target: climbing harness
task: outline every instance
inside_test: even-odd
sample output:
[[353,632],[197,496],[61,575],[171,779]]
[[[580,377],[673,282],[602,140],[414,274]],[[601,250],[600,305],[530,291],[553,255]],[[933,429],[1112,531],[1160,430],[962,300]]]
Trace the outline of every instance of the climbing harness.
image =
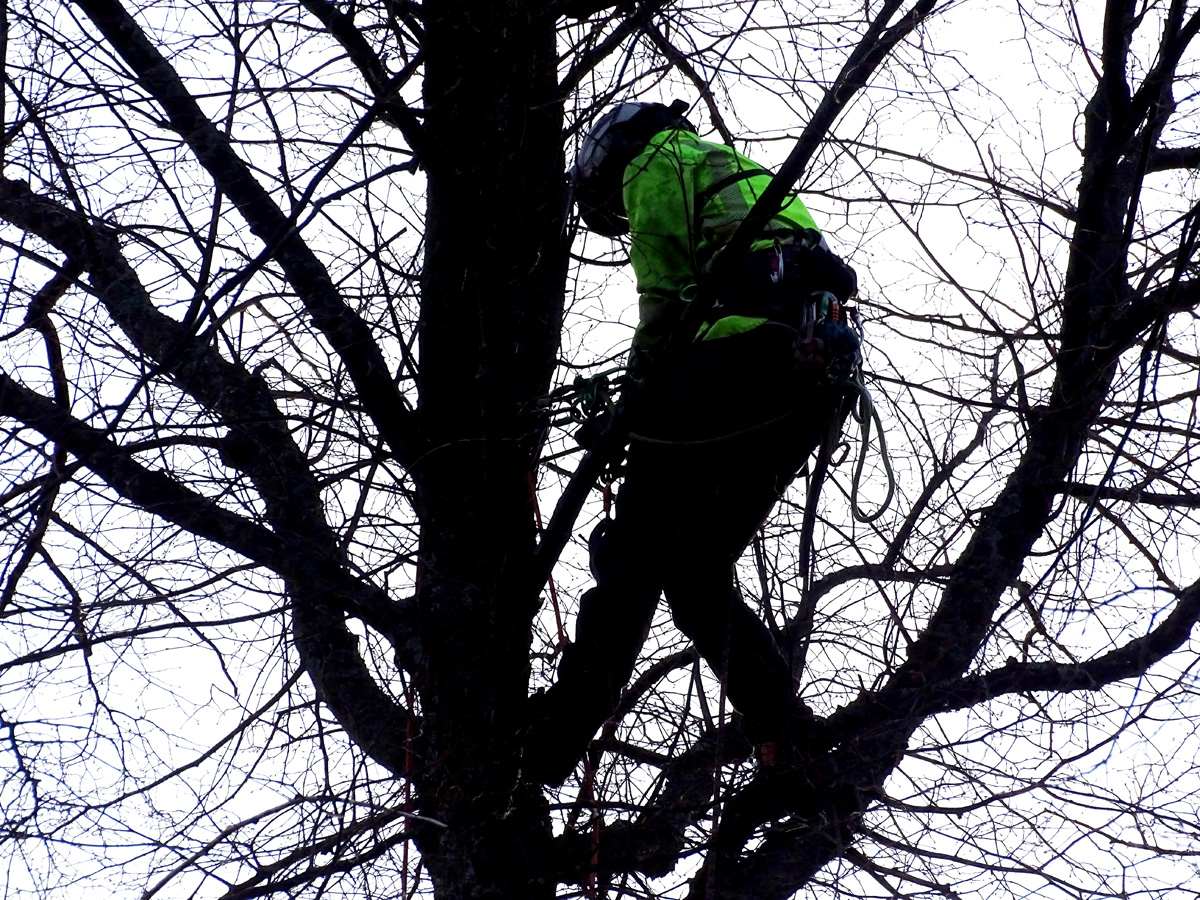
[[[860,427],[860,446],[851,484],[851,510],[856,521],[868,524],[877,520],[887,509],[894,495],[895,481],[880,417],[862,377],[862,347],[865,337],[856,307],[842,304],[829,292],[815,292],[811,299],[801,304],[793,325],[800,345],[816,341],[820,342],[824,368],[815,378],[820,389],[852,394],[859,400],[853,414]],[[621,392],[636,380],[622,367],[614,367],[587,377],[578,375],[570,385],[564,385],[540,400],[539,405],[558,409],[549,423],[552,427],[579,426],[576,439],[586,448],[603,417],[612,413],[618,406]],[[696,447],[723,443],[771,427],[799,412],[810,402],[806,400],[771,418],[728,433],[698,439],[668,439],[631,431],[630,440],[661,446]],[[860,487],[870,446],[872,425],[877,435],[881,460],[887,479],[887,494],[878,509],[870,513],[864,512],[859,503]],[[609,497],[616,471],[610,467],[602,479]],[[680,292],[684,296],[696,286],[690,285]]]
[[[789,317],[792,321],[775,323],[795,331],[797,359],[801,360],[801,354],[818,354],[823,363],[822,370],[813,374],[814,386],[820,390],[849,390],[861,395],[865,388],[851,383],[861,368],[861,352],[862,332],[855,308],[840,304],[836,297],[827,292],[815,292],[809,300],[794,305],[797,312]],[[768,428],[787,419],[810,404],[807,396],[803,401],[775,416],[734,431],[711,437],[692,439],[667,439],[631,431],[629,439],[648,444],[666,446],[691,447],[719,444]],[[694,286],[688,286],[680,293],[682,298]],[[703,338],[703,330],[697,338]]]

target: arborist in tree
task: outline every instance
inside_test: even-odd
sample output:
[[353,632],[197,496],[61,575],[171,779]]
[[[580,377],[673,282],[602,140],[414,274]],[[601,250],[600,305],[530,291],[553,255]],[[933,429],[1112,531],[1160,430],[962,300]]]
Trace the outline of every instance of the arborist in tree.
[[[807,208],[793,195],[759,235],[745,258],[720,269],[728,274],[717,284],[706,284],[715,254],[731,236],[771,179],[770,173],[729,147],[704,141],[684,115],[686,104],[624,103],[606,112],[584,141],[570,176],[583,219],[592,230],[608,236],[630,235],[630,256],[641,300],[630,369],[647,382],[630,395],[632,433],[614,518],[601,523],[588,541],[596,586],[583,595],[573,643],[564,650],[555,684],[534,702],[535,713],[525,745],[526,772],[549,785],[563,782],[619,700],[650,626],[660,593],[665,592],[676,625],[720,678],[749,740],[760,748],[764,762],[787,757],[804,712],[797,702],[791,669],[764,622],[742,601],[735,584],[734,564],[808,456],[844,417],[851,400],[839,385],[858,364],[859,337],[845,323],[845,305],[856,292],[856,273],[830,251]],[[657,366],[656,356],[700,286],[716,299],[682,352]]]

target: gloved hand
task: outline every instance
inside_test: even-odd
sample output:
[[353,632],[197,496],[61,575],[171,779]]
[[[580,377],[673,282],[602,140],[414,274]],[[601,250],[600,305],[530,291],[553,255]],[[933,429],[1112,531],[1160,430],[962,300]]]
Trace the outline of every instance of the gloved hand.
[[794,278],[804,293],[826,291],[834,295],[843,303],[849,301],[857,291],[857,275],[853,268],[826,247],[819,244],[801,248],[795,253],[795,258],[786,260],[785,278],[789,280]]

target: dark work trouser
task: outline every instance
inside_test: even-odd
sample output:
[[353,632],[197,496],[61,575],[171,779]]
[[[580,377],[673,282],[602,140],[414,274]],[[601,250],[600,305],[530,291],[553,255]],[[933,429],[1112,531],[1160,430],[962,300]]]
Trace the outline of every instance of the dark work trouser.
[[746,735],[755,743],[780,737],[795,703],[791,672],[766,626],[740,598],[734,580],[734,564],[772,507],[840,411],[842,395],[796,367],[793,330],[770,323],[745,334],[695,344],[676,366],[652,380],[634,410],[634,432],[614,518],[592,558],[598,584],[583,596],[573,643],[564,652],[556,682],[548,691],[527,743],[531,774],[554,784],[566,777],[601,724],[610,716],[631,674],[661,593],[665,592],[675,622],[722,681],[733,706],[742,714]]

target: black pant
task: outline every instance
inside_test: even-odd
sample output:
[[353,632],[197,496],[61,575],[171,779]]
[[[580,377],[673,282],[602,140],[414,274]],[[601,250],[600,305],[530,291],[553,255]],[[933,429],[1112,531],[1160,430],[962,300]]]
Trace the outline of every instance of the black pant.
[[598,585],[582,597],[574,642],[564,652],[556,682],[547,692],[529,743],[531,774],[554,784],[565,778],[599,727],[611,714],[631,674],[661,593],[665,592],[675,622],[722,681],[732,704],[742,715],[747,736],[756,743],[781,736],[795,700],[791,672],[764,623],[743,603],[735,586],[734,564],[776,501],[842,409],[842,394],[796,364],[794,330],[770,323],[745,334],[695,344],[670,371],[654,374],[633,411],[634,427],[623,484],[618,493],[615,516],[592,556]]

